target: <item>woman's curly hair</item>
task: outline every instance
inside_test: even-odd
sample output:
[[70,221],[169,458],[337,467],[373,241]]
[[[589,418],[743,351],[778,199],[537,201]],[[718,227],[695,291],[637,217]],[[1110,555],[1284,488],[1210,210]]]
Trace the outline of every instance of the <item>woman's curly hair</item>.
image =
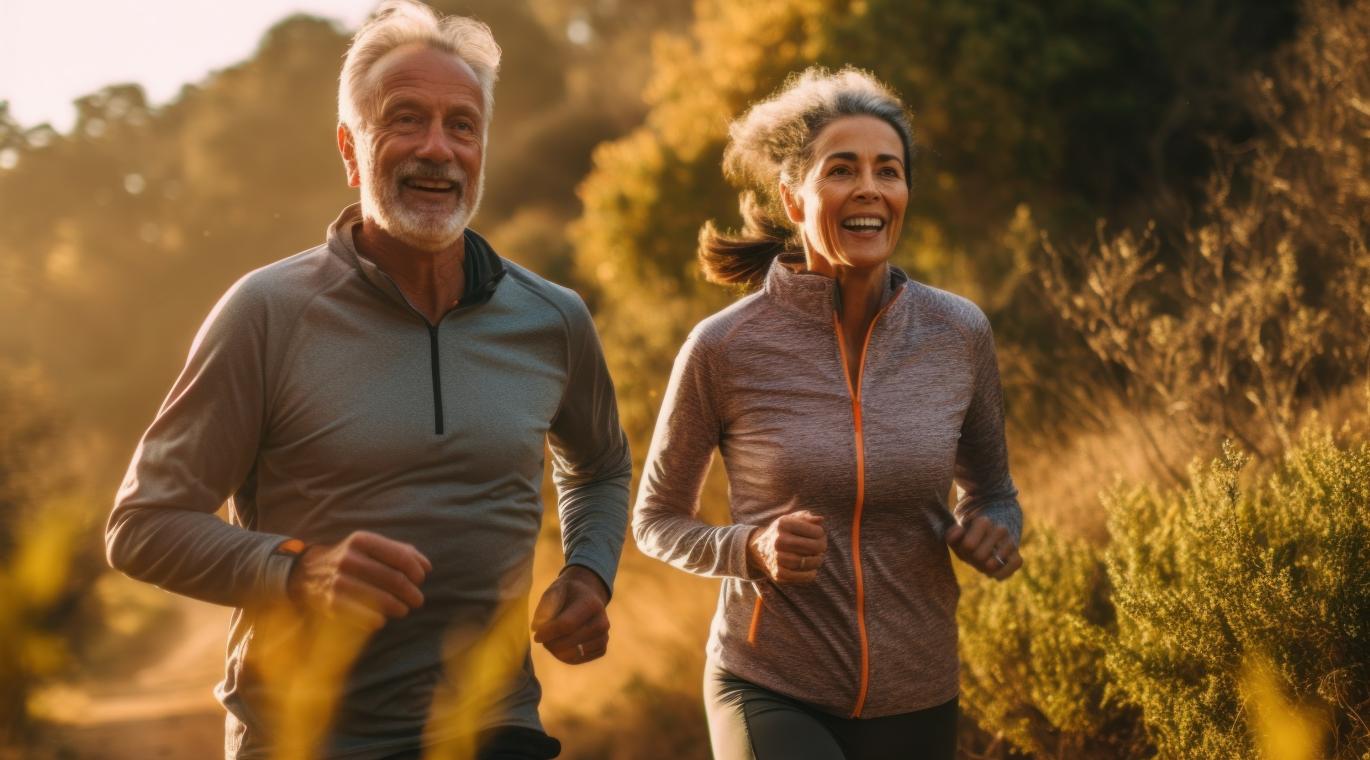
[[[753,106],[731,124],[723,159],[724,176],[739,189],[739,206],[744,225],[737,233],[722,233],[711,220],[700,229],[697,255],[706,278],[712,282],[755,288],[763,281],[773,259],[781,253],[800,249],[797,233],[787,219],[778,190],[781,183],[795,190],[812,165],[814,140],[825,127],[836,119],[851,116],[872,116],[890,124],[904,145],[904,165],[909,168],[914,148],[910,116],[897,95],[869,73],[850,66],[836,72],[815,66],[790,76],[777,92]],[[904,181],[911,183],[911,175],[906,168]]]

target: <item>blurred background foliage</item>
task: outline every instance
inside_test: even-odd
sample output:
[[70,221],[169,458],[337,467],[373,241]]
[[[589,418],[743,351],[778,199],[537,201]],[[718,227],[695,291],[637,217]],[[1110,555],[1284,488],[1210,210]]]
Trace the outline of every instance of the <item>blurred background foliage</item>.
[[[736,195],[718,170],[729,119],[810,63],[867,67],[901,93],[912,109],[919,148],[899,264],[920,280],[974,298],[993,320],[1008,397],[1010,447],[1029,525],[1024,573],[1006,585],[962,578],[963,746],[967,757],[1254,757],[1287,740],[1317,757],[1366,757],[1370,497],[1365,493],[1370,315],[1370,3],[1365,0],[1010,2],[900,0],[445,0],[434,7],[486,19],[505,49],[483,205],[475,224],[505,255],[582,292],[594,309],[639,465],[674,354],[690,327],[737,295],[702,281],[693,259],[701,223],[737,224]],[[111,661],[146,662],[148,642],[186,639],[170,600],[150,601],[104,577],[99,528],[129,454],[179,367],[195,329],[218,295],[243,272],[313,245],[354,192],[346,188],[334,142],[336,78],[349,30],[301,15],[271,27],[252,56],[153,108],[136,84],[114,84],[80,99],[72,131],[16,123],[0,100],[0,676],[0,744],[57,752],[43,691],[101,672],[128,679]],[[549,725],[579,758],[705,757],[698,679],[714,586],[646,562],[629,546],[614,608],[616,645],[604,662],[573,670],[539,658]],[[726,491],[716,468],[703,500],[708,519],[727,520]],[[559,563],[551,514],[537,572],[548,578]]]

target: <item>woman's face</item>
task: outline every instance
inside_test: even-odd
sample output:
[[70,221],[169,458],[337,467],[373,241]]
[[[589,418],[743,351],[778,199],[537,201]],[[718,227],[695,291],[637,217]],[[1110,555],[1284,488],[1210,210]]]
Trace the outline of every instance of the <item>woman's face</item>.
[[900,234],[908,197],[903,145],[893,126],[873,116],[849,116],[832,121],[816,137],[813,147],[813,164],[794,191],[782,184],[781,193],[790,220],[800,227],[810,268],[830,275],[840,268],[872,268],[883,264],[890,258]]

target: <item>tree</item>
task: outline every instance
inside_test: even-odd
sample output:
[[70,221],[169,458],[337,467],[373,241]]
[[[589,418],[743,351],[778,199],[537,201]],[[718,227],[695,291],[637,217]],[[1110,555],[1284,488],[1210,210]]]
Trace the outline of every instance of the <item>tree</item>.
[[1270,457],[1289,448],[1303,412],[1365,377],[1370,361],[1365,335],[1370,328],[1370,216],[1370,130],[1370,55],[1361,41],[1370,31],[1370,2],[1336,6],[1333,2],[1309,2],[1306,27],[1275,60],[1272,74],[1254,75],[1239,88],[1260,129],[1253,139],[1217,146],[1222,160],[1205,185],[1197,217],[1175,230],[1177,241],[1168,255],[1155,227],[1107,234],[1101,224],[1096,244],[1073,247],[1046,240],[1038,269],[1047,301],[1084,339],[1101,364],[1096,376],[1115,380],[1134,406],[1158,407],[1210,445],[1234,437],[1250,450]]
[[[719,167],[728,122],[750,103],[772,92],[788,74],[811,64],[867,67],[908,99],[921,149],[914,169],[915,189],[897,261],[923,280],[967,294],[990,311],[1001,340],[1044,363],[1053,322],[1037,296],[1022,285],[1025,262],[1004,242],[1022,206],[1042,225],[1068,238],[1087,232],[1097,216],[1132,216],[1163,198],[1189,197],[1187,183],[1203,177],[1204,163],[1193,161],[1193,149],[1207,132],[1240,131],[1247,121],[1226,108],[1228,85],[1276,42],[1292,14],[1289,4],[1237,11],[1217,3],[1132,2],[1024,4],[982,0],[956,4],[886,0],[787,0],[783,2],[700,0],[690,32],[661,39],[654,52],[646,123],[628,136],[597,148],[594,169],[580,188],[586,211],[575,229],[577,265],[584,278],[601,289],[601,322],[628,409],[626,413],[635,441],[644,442],[651,423],[654,392],[663,385],[675,347],[696,319],[726,301],[727,294],[700,285],[694,266],[695,235],[705,219],[736,225],[736,192],[723,183]],[[1185,41],[1208,34],[1222,41],[1190,48]]]
[[[57,405],[107,441],[107,457],[91,469],[112,494],[116,475],[173,377],[196,328],[220,293],[247,271],[322,242],[324,228],[357,194],[346,186],[335,144],[337,76],[349,33],[317,17],[294,16],[267,30],[252,57],[185,88],[172,103],[152,108],[137,84],[112,85],[78,99],[78,122],[69,134],[17,124],[0,108],[0,149],[14,157],[0,163],[0,325],[0,353],[39,363],[51,383]],[[475,224],[506,255],[563,280],[572,274],[563,227],[579,210],[573,188],[588,167],[590,145],[626,130],[642,113],[636,93],[587,87],[592,72],[610,65],[568,43],[563,29],[532,13],[527,3],[442,3],[440,9],[476,15],[490,23],[505,51],[487,171],[487,194]],[[594,45],[617,46],[632,68],[631,52],[643,59],[654,15],[631,28],[634,43],[607,27]]]

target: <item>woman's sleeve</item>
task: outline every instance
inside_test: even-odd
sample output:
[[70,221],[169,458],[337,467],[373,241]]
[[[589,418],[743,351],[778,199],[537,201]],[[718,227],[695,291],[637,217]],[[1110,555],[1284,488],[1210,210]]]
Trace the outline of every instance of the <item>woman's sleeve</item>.
[[1017,492],[1009,472],[1005,433],[1003,397],[992,332],[988,319],[977,309],[968,335],[974,369],[972,398],[963,423],[956,457],[955,478],[960,494],[955,509],[956,518],[962,523],[981,515],[1008,529],[1016,544],[1021,538],[1022,515]]
[[746,544],[753,525],[711,526],[697,518],[700,492],[722,430],[722,421],[717,409],[717,379],[721,370],[700,328],[696,328],[682,347],[676,359],[652,439],[640,485],[633,520],[633,534],[639,549],[644,553],[691,573],[708,577],[758,578],[747,566]]

